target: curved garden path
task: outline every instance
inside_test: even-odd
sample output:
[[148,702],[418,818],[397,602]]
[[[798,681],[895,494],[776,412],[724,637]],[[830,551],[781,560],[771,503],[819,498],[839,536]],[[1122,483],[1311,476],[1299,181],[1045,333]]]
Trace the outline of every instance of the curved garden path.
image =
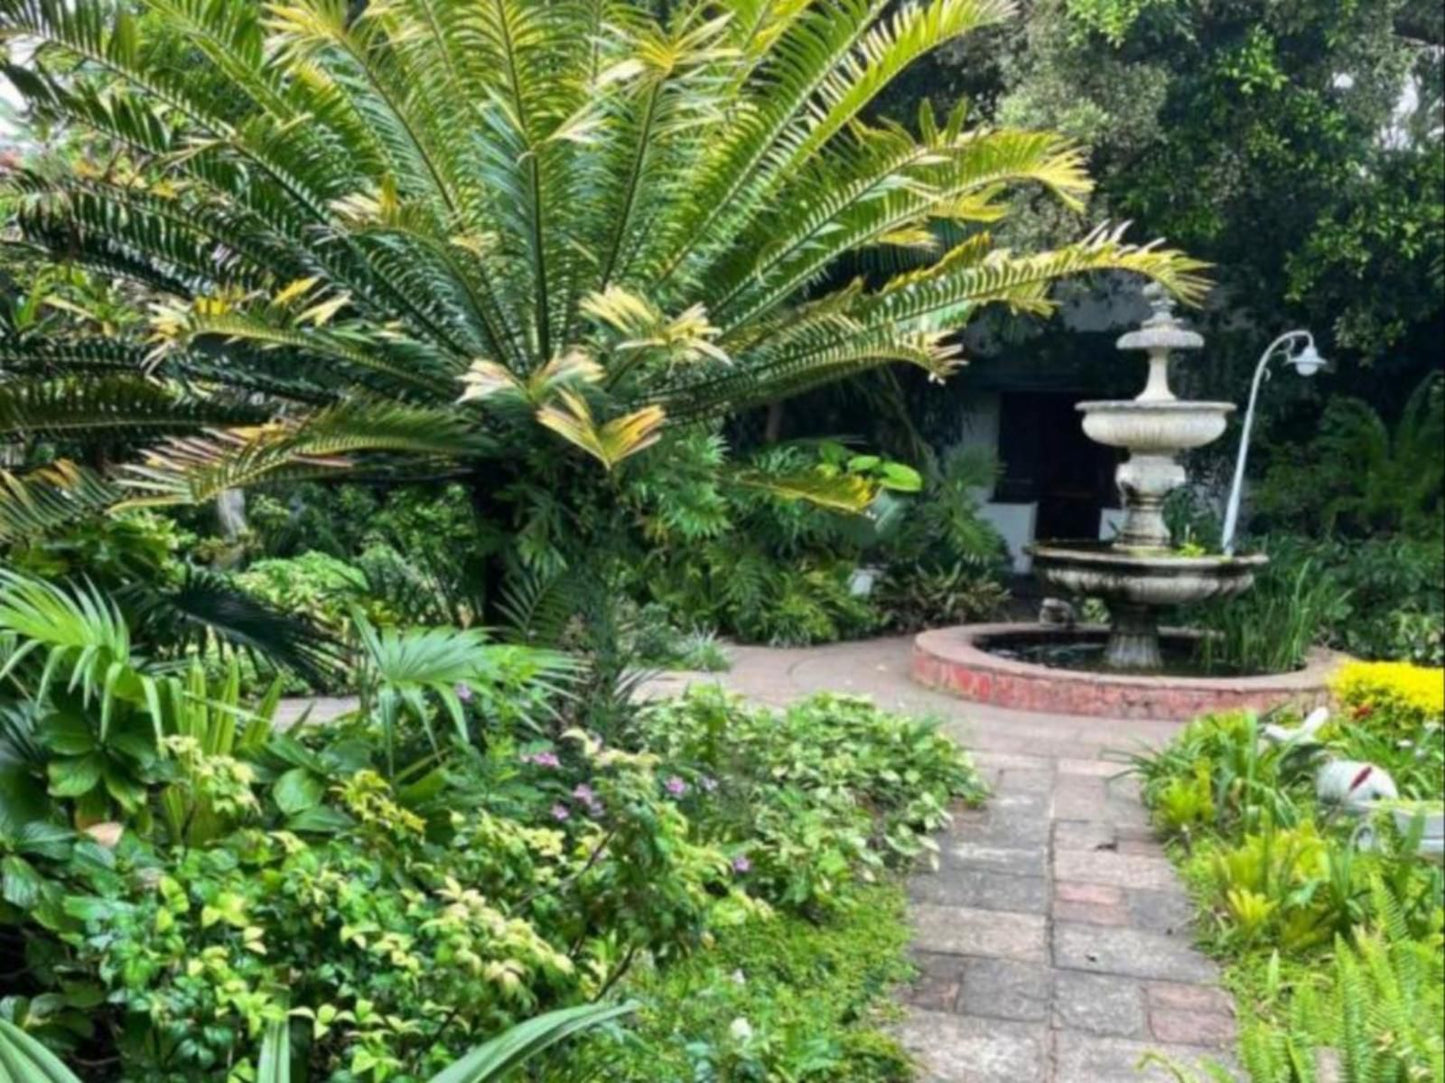
[[[1173,1079],[1163,1068],[1136,1069],[1142,1057],[1154,1050],[1187,1065],[1209,1056],[1226,1061],[1235,1036],[1231,997],[1217,987],[1217,967],[1192,947],[1189,905],[1171,864],[1155,841],[1134,786],[1114,754],[1164,742],[1180,727],[1178,723],[1041,715],[969,703],[914,685],[908,677],[911,638],[898,637],[802,649],[732,647],[734,666],[727,674],[668,673],[649,682],[645,695],[668,696],[695,682],[717,682],[757,702],[779,706],[812,692],[827,690],[867,695],[884,708],[938,717],[946,731],[970,749],[993,794],[982,810],[962,810],[941,844],[941,868],[910,880],[914,949],[921,976],[907,992],[902,1038],[925,1067],[925,1083],[1122,1083]],[[353,705],[345,699],[310,701],[314,720],[321,720]],[[304,701],[283,704],[283,718],[295,718]]]
[[757,701],[779,706],[810,692],[829,690],[868,695],[885,708],[939,717],[946,731],[970,749],[993,794],[983,810],[960,812],[942,845],[940,869],[909,882],[920,980],[908,992],[903,1037],[925,1066],[927,1083],[1109,1083],[1173,1078],[1160,1067],[1135,1071],[1140,1058],[1153,1049],[1189,1065],[1208,1055],[1227,1062],[1234,1035],[1231,997],[1217,987],[1216,966],[1191,946],[1190,907],[1170,862],[1155,841],[1133,784],[1118,761],[1104,756],[1166,741],[1180,724],[1039,715],[972,704],[914,685],[908,677],[911,638],[890,638],[804,649],[734,648],[733,671],[722,675],[672,674],[651,683],[654,695],[677,691],[691,681],[717,681]]

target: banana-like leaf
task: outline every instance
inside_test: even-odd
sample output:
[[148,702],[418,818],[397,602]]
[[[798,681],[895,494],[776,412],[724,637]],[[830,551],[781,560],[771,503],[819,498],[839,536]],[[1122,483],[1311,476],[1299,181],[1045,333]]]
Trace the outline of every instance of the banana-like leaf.
[[638,1004],[629,1002],[615,1006],[589,1005],[552,1012],[517,1025],[502,1035],[471,1051],[454,1064],[431,1078],[430,1083],[497,1083],[509,1072],[521,1066],[562,1041],[635,1011]]
[[289,1021],[281,1020],[268,1024],[263,1039],[259,1054],[256,1083],[291,1083],[291,1055]]
[[783,500],[799,500],[833,510],[853,514],[862,514],[878,496],[879,486],[863,477],[850,474],[825,475],[814,471],[787,475],[780,475],[746,470],[732,473],[728,478],[736,485],[762,491]]
[[7,1020],[0,1019],[0,1076],[8,1083],[81,1083],[80,1078],[68,1070],[61,1061],[37,1040]]

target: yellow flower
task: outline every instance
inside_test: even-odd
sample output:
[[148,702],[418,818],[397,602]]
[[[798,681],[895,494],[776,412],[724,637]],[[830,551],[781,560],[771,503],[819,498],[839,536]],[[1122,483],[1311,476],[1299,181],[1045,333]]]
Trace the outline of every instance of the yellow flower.
[[1344,665],[1331,679],[1331,688],[1337,699],[1347,706],[1370,704],[1402,707],[1429,717],[1438,717],[1445,713],[1445,669],[1418,666],[1403,662],[1351,662]]

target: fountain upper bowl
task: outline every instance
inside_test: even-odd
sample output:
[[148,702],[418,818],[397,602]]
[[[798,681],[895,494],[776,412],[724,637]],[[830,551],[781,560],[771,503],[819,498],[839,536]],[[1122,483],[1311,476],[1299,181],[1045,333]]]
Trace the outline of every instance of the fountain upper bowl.
[[1083,428],[1088,437],[1097,443],[1145,454],[1161,454],[1208,445],[1224,433],[1228,415],[1235,410],[1234,404],[1223,402],[1193,402],[1162,399],[1154,400],[1091,401],[1079,403],[1077,409],[1084,415]]
[[1155,606],[1180,605],[1239,594],[1251,586],[1256,572],[1269,562],[1265,554],[1183,556],[1171,551],[1117,547],[1110,543],[1061,541],[1040,543],[1030,547],[1036,576],[1071,593],[1136,604]]

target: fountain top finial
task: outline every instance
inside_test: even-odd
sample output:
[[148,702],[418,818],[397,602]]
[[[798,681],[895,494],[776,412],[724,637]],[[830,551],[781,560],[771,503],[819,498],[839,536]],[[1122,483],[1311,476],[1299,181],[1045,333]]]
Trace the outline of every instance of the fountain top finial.
[[1151,308],[1151,314],[1142,321],[1139,330],[1126,333],[1117,340],[1116,347],[1122,350],[1137,349],[1159,351],[1178,349],[1200,349],[1204,343],[1201,335],[1186,328],[1174,314],[1175,300],[1165,287],[1156,282],[1149,282],[1141,292]]

